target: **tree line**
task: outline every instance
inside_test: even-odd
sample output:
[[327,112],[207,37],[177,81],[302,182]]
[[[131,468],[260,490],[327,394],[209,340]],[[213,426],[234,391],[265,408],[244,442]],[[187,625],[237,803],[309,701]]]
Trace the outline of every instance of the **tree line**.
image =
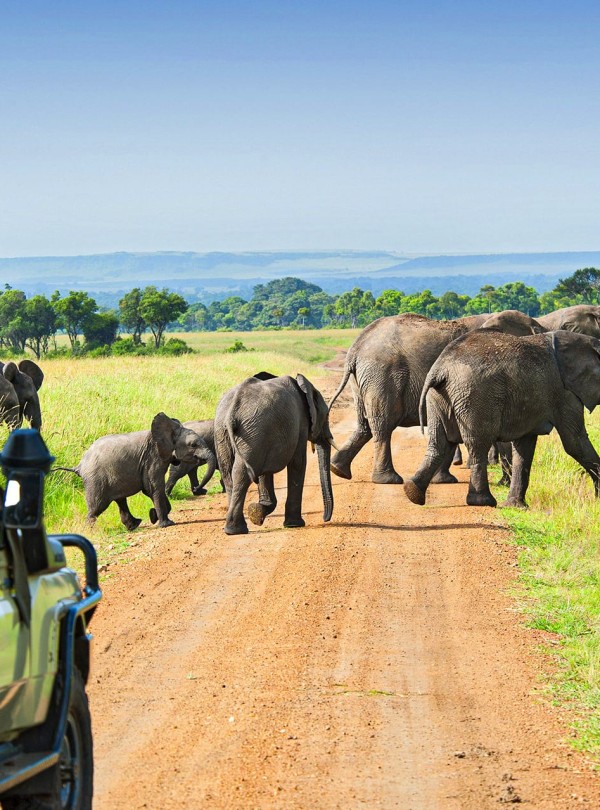
[[412,312],[436,319],[453,319],[467,315],[517,309],[533,317],[562,307],[581,303],[600,304],[600,269],[583,268],[560,280],[553,290],[540,294],[532,287],[518,281],[498,286],[484,285],[474,297],[449,291],[436,298],[429,290],[410,294],[394,289],[384,290],[378,297],[357,287],[339,295],[330,295],[314,284],[290,277],[256,285],[249,301],[235,295],[209,304],[188,302],[178,293],[152,286],[133,289],[121,297],[117,310],[101,309],[91,295],[82,291],[71,291],[63,297],[57,290],[49,299],[43,295],[26,296],[24,292],[6,285],[0,293],[0,347],[19,354],[29,350],[38,358],[58,350],[55,336],[60,332],[67,334],[72,354],[146,353],[150,351],[177,353],[188,350],[183,340],[165,339],[167,331],[188,332],[226,330],[244,331],[289,328],[330,328],[363,327],[379,317]]

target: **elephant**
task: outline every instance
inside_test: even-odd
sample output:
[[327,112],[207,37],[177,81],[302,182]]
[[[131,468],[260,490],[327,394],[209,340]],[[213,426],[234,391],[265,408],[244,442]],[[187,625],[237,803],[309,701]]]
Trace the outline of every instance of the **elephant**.
[[496,506],[496,500],[490,492],[487,475],[487,454],[493,442],[511,441],[513,445],[513,475],[505,506],[526,508],[525,496],[538,435],[548,434],[555,426],[566,452],[574,458],[592,478],[597,497],[600,483],[600,458],[589,440],[584,424],[584,406],[591,411],[600,401],[600,339],[562,330],[521,338],[492,331],[479,330],[461,337],[445,349],[429,371],[420,400],[420,422],[429,426],[429,441],[424,460],[415,474],[404,485],[405,494],[414,503],[423,504],[429,483],[443,459],[452,453],[457,442],[464,440],[471,456],[471,477],[467,499],[467,505]]
[[[217,468],[214,434],[214,420],[195,420],[183,422],[183,426],[197,433],[204,441],[212,453],[212,458],[203,460],[200,464],[196,462],[190,464],[182,462],[178,465],[171,465],[166,485],[166,493],[169,497],[175,485],[179,480],[187,475],[189,479],[192,493],[196,495],[203,495],[207,493],[205,487],[212,477]],[[205,474],[201,482],[198,481],[198,468],[204,464],[208,465]],[[222,491],[225,490],[221,480]]]
[[[38,392],[42,384],[44,377],[42,370],[33,360],[23,359],[17,363],[10,361],[6,363],[0,363],[0,421],[5,421],[9,427],[17,428],[21,426],[24,418],[28,420],[32,428],[42,430],[42,418]],[[15,414],[14,397],[16,397],[18,410]]]
[[538,323],[548,331],[563,330],[576,332],[598,338],[600,338],[600,306],[583,304],[568,307],[537,317]]
[[[391,437],[395,427],[410,427],[419,425],[419,398],[427,373],[444,348],[455,339],[470,331],[481,327],[493,317],[489,314],[475,315],[451,321],[434,321],[420,315],[407,313],[378,319],[366,327],[351,346],[346,357],[344,376],[329,405],[329,409],[351,379],[357,416],[357,425],[353,434],[332,458],[331,471],[345,479],[352,479],[351,466],[352,460],[370,439],[374,439],[374,460],[372,482],[386,484],[400,484],[404,481],[394,468],[391,453]],[[509,311],[495,314],[489,327],[514,334],[531,334],[538,326],[523,313]],[[436,475],[434,483],[454,483],[458,480],[449,471],[449,462]]]
[[267,379],[248,378],[224,394],[217,407],[215,418],[215,442],[218,463],[228,496],[228,508],[224,530],[227,535],[246,534],[248,527],[242,511],[250,482],[259,483],[259,500],[248,507],[248,517],[255,524],[260,526],[277,505],[273,479],[273,474],[287,468],[287,497],[285,507],[284,526],[288,528],[305,526],[301,511],[307,456],[307,441],[317,446],[321,486],[324,503],[324,521],[330,521],[333,510],[333,496],[330,472],[330,446],[334,444],[329,425],[327,405],[321,393],[302,375],[284,376]]
[[129,530],[135,530],[142,520],[131,515],[126,499],[141,491],[151,499],[154,505],[150,510],[150,520],[162,527],[173,526],[174,522],[167,517],[172,507],[165,492],[165,476],[170,463],[196,464],[213,456],[205,441],[195,432],[186,428],[176,419],[171,418],[160,412],[153,418],[150,430],[108,435],[97,439],[84,454],[76,468],[54,467],[73,471],[83,480],[87,509],[87,519],[92,525],[114,500],[117,504],[122,524]]

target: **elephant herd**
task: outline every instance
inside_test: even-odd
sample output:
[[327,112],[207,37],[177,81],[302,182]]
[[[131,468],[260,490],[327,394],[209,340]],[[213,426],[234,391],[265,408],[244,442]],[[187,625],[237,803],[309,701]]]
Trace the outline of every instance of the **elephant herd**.
[[[584,422],[584,407],[591,411],[600,401],[600,306],[578,305],[535,319],[515,310],[440,322],[410,313],[380,318],[365,328],[348,350],[342,381],[328,406],[320,392],[303,375],[278,377],[263,371],[225,392],[217,406],[214,420],[180,422],[160,412],[153,418],[150,430],[104,436],[93,443],[75,468],[62,467],[82,477],[90,523],[116,501],[123,526],[132,531],[142,522],[130,513],[127,498],[141,491],[151,499],[150,520],[162,527],[171,526],[169,495],[177,481],[187,474],[194,494],[204,494],[206,484],[218,468],[229,501],[224,531],[231,535],[247,533],[244,505],[250,483],[258,485],[258,500],[246,509],[248,519],[260,526],[277,505],[273,475],[287,469],[284,527],[303,527],[302,498],[309,442],[317,448],[325,522],[333,516],[333,491],[330,473],[351,480],[353,459],[372,438],[374,448],[373,483],[404,484],[405,494],[412,503],[424,504],[429,483],[457,482],[449,469],[461,442],[468,449],[471,475],[467,499],[469,505],[496,506],[487,478],[488,451],[496,442],[512,448],[509,491],[507,505],[523,507],[537,438],[556,428],[565,450],[591,475],[597,496],[600,488],[600,458],[589,441]],[[35,362],[25,360],[0,367],[1,418],[13,429],[27,417],[33,427],[42,428],[38,392],[44,376]],[[420,468],[405,482],[393,465],[390,439],[396,427],[428,426],[428,445]],[[353,391],[357,422],[354,432],[341,448],[336,448],[329,424],[330,409],[349,381]],[[198,481],[198,467],[208,465],[202,481]]]
[[487,474],[488,452],[495,442],[512,443],[512,473],[507,505],[523,507],[537,438],[556,427],[565,451],[577,461],[594,481],[595,493],[599,494],[600,458],[589,441],[584,422],[584,406],[590,411],[600,402],[600,306],[579,305],[558,310],[536,320],[516,310],[449,321],[433,321],[411,313],[379,319],[365,328],[348,351],[343,378],[331,405],[350,380],[353,390],[358,424],[353,434],[332,459],[331,468],[336,475],[351,479],[351,462],[369,439],[374,441],[373,482],[399,484],[404,482],[392,464],[391,436],[395,427],[428,426],[429,441],[424,459],[416,473],[403,485],[407,497],[415,504],[424,504],[429,483],[457,481],[449,469],[460,441],[469,450],[471,473],[467,504],[493,506],[497,505],[489,489]]

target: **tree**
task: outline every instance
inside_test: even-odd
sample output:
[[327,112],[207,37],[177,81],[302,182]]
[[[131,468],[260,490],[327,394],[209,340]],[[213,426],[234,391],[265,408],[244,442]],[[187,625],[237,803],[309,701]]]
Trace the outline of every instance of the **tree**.
[[177,293],[169,292],[165,287],[161,292],[155,286],[148,286],[143,291],[140,303],[140,313],[154,337],[156,349],[160,347],[164,331],[169,323],[176,321],[179,316],[188,309],[188,305],[184,298]]
[[100,313],[94,313],[88,317],[83,327],[83,332],[87,348],[96,348],[108,345],[112,345],[116,340],[119,327],[119,317],[115,311],[108,311]]
[[37,359],[48,352],[49,339],[55,335],[57,328],[57,318],[56,313],[50,301],[44,295],[36,295],[26,301],[25,306],[25,315],[28,325],[27,347],[33,352]]
[[25,308],[26,304],[26,297],[25,292],[7,287],[0,297],[0,340],[3,346],[19,353],[24,352],[28,333],[28,325]]
[[304,327],[306,318],[310,315],[310,308],[308,307],[300,307],[298,310],[298,315],[301,317],[302,321],[302,327]]
[[133,343],[137,345],[141,344],[141,337],[143,333],[148,327],[141,313],[141,306],[142,292],[140,288],[134,288],[120,299],[119,304],[119,313],[120,321],[124,329],[130,332],[132,337]]
[[569,301],[563,305],[583,303],[586,304],[598,304],[600,299],[600,269],[589,267],[576,270],[572,275],[564,279],[560,279],[554,290],[559,297]]
[[59,326],[65,329],[69,338],[72,350],[76,349],[78,336],[82,331],[87,320],[98,308],[96,301],[83,291],[70,291],[67,297],[61,298],[57,290],[50,299],[57,316]]

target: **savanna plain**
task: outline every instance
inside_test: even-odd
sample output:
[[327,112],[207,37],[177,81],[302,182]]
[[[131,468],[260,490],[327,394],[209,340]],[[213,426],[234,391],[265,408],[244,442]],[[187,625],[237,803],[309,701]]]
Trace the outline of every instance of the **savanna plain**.
[[[324,524],[316,464],[309,459],[304,502],[305,529],[283,529],[284,475],[276,477],[279,506],[262,527],[250,527],[249,535],[228,537],[222,532],[227,500],[214,480],[207,496],[194,498],[185,479],[172,492],[174,528],[157,529],[148,522],[149,500],[140,494],[130,500],[131,511],[145,520],[136,532],[127,533],[113,504],[92,529],[86,526],[82,483],[71,472],[53,472],[46,484],[46,521],[49,531],[86,533],[97,547],[105,597],[93,622],[95,652],[90,694],[95,737],[96,808],[482,808],[520,802],[536,808],[600,806],[600,647],[600,509],[590,483],[552,435],[539,440],[526,511],[465,507],[466,470],[458,467],[459,484],[434,486],[424,509],[408,503],[400,487],[372,485],[370,447],[358,455],[352,482],[334,478],[335,505],[332,523]],[[339,383],[344,353],[359,330],[185,334],[195,353],[178,357],[129,357],[46,361],[41,392],[45,440],[60,465],[73,466],[98,436],[147,428],[160,410],[181,420],[211,418],[222,392],[263,368],[275,374],[305,374],[329,398]],[[426,443],[417,428],[394,432],[394,465],[405,477],[418,468]],[[331,413],[332,431],[339,444],[355,424],[351,396],[346,392]],[[588,416],[590,439],[600,447],[600,418]],[[239,339],[249,351],[226,352]]]

